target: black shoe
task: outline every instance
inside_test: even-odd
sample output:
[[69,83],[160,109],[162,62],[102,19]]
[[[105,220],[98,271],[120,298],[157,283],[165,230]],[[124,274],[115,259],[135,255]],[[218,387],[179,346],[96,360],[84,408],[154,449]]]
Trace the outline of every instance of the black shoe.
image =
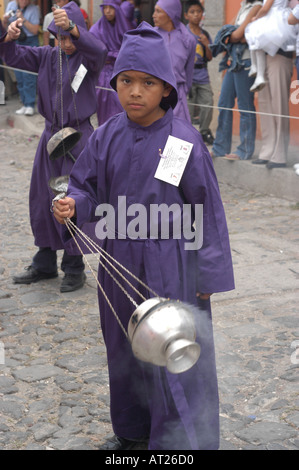
[[60,292],[71,292],[79,289],[82,288],[85,282],[86,278],[85,272],[81,272],[83,273],[77,274],[66,273],[62,281],[60,289]]
[[272,162],[268,162],[266,166],[268,170],[269,169],[280,168],[285,168],[286,166],[286,164],[284,163],[278,163]]
[[104,445],[99,448],[99,450],[109,450],[113,451],[122,450],[147,450],[148,444],[148,440],[139,440],[141,441],[130,440],[123,438],[119,437],[115,435],[110,439],[107,440]]
[[211,145],[213,145],[215,139],[210,130],[209,131],[203,134],[202,135],[203,140],[206,144]]
[[13,276],[13,282],[17,284],[29,284],[37,282],[41,280],[56,278],[59,274],[57,272],[49,273],[40,272],[30,265],[31,266],[29,266],[25,268],[26,272],[18,275]]
[[267,164],[268,162],[268,160],[260,159],[256,159],[252,161],[252,164],[256,164],[260,165]]

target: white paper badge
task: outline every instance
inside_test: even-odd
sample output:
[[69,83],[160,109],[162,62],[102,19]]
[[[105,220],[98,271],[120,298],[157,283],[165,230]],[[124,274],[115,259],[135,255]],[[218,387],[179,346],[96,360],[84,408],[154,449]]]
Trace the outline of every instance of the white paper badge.
[[86,67],[82,64],[81,64],[76,73],[71,85],[75,93],[77,93],[78,90],[87,72],[87,71]]
[[160,153],[161,159],[158,166],[155,174],[155,178],[159,179],[175,186],[178,186],[185,169],[188,160],[194,144],[169,135],[169,136],[162,154]]

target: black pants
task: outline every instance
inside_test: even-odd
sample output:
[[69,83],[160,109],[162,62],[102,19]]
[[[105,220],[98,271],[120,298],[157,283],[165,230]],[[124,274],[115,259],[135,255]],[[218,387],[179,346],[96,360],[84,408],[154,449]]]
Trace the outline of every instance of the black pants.
[[[53,273],[57,271],[57,253],[49,248],[40,248],[33,258],[32,265],[34,268],[41,272],[48,273]],[[62,271],[68,274],[79,274],[83,272],[85,267],[83,261],[82,255],[78,255],[74,256],[68,255],[66,251],[64,251],[61,266]]]

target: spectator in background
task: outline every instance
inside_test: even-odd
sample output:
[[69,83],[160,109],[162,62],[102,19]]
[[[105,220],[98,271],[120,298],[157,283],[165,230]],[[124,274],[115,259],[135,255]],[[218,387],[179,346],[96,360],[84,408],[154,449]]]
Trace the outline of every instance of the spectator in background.
[[[40,19],[39,7],[30,3],[30,0],[18,0],[18,2],[10,2],[7,7],[6,12],[3,19],[3,23],[6,29],[9,23],[18,19],[22,19],[23,24],[19,38],[16,43],[26,46],[39,46],[38,34]],[[31,116],[34,114],[34,110],[36,97],[36,87],[37,79],[35,75],[23,72],[15,71],[18,89],[22,103],[22,107],[16,111],[16,114],[21,115]]]
[[251,68],[248,76],[256,76],[255,81],[251,89],[252,92],[260,91],[266,84],[265,71],[266,73],[266,53],[273,57],[279,49],[286,51],[295,51],[296,32],[294,27],[288,24],[287,18],[289,13],[288,0],[264,0],[263,5],[254,19],[245,29],[245,37],[250,49],[251,59]]
[[[213,115],[213,93],[211,85],[207,66],[208,62],[212,60],[212,53],[208,46],[213,42],[208,32],[203,29],[200,25],[202,21],[204,10],[202,3],[197,0],[191,0],[186,3],[185,10],[185,19],[188,21],[187,28],[196,40],[196,52],[193,77],[193,81],[191,91],[189,97],[192,104],[188,104],[191,116],[192,124],[199,124],[199,129],[204,141],[208,145],[212,145],[215,140],[210,129],[210,125]],[[208,106],[203,107],[199,104]]]
[[262,141],[262,145],[258,159],[252,161],[253,164],[265,165],[268,169],[281,168],[286,167],[289,142],[289,131],[290,127],[289,118],[279,116],[289,116],[289,106],[290,88],[293,71],[293,53],[279,50],[275,56],[267,55],[266,80],[266,86],[259,92],[258,97],[259,109],[261,113],[260,118]]
[[176,77],[178,90],[178,103],[174,111],[174,115],[191,122],[191,119],[188,107],[187,96],[192,86],[193,72],[195,56],[196,40],[189,32],[184,24],[180,21],[182,12],[181,0],[158,0],[153,15],[154,24],[157,30],[163,37],[171,58],[172,66]]
[[[243,0],[235,22],[235,27],[230,28],[232,31],[229,36],[229,43],[238,45],[242,44],[245,46],[242,55],[240,64],[237,71],[227,70],[222,83],[220,98],[218,102],[219,110],[218,125],[212,151],[212,156],[219,157],[221,156],[230,160],[243,160],[250,159],[253,154],[255,146],[256,130],[256,117],[254,113],[249,113],[245,111],[255,112],[254,98],[254,94],[249,91],[254,82],[254,78],[249,77],[248,73],[251,63],[249,50],[245,40],[244,33],[246,27],[256,15],[259,10],[262,6],[262,2],[255,0]],[[240,143],[235,153],[231,153],[232,139],[233,112],[229,109],[234,108],[236,97],[238,102],[238,106],[240,110]]]

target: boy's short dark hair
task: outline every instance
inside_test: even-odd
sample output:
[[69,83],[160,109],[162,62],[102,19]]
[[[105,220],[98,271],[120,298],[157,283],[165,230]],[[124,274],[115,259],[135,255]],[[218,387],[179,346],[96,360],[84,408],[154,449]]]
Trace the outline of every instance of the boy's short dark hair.
[[189,9],[190,8],[195,5],[200,7],[203,13],[204,11],[205,10],[203,5],[202,4],[199,0],[187,0],[189,1],[185,2],[185,12],[187,13]]

